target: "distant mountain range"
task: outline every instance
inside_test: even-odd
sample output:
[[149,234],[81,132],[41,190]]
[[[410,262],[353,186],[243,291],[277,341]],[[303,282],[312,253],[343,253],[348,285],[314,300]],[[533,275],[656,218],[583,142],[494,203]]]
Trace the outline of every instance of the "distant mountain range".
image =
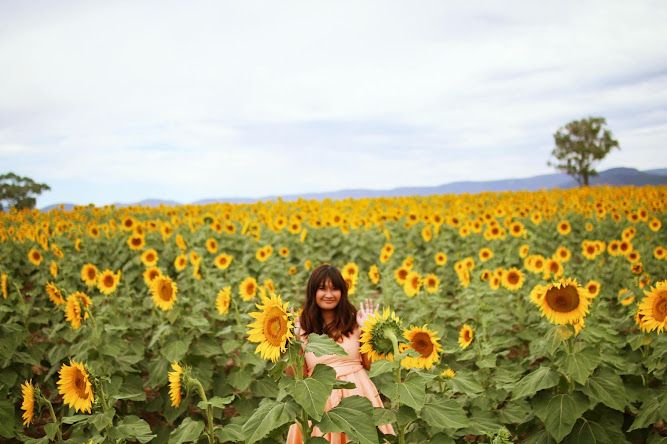
[[[293,201],[300,198],[320,200],[328,198],[335,199],[377,197],[392,197],[417,195],[424,196],[438,194],[454,194],[509,191],[536,191],[543,188],[548,189],[556,188],[565,189],[578,186],[577,182],[566,174],[558,173],[519,179],[509,179],[489,181],[474,181],[454,182],[438,186],[428,187],[404,187],[387,190],[349,189],[328,192],[299,194],[279,196],[268,196],[257,198],[218,198],[199,200],[191,204],[200,205],[219,202],[234,203],[252,203],[260,201],[274,200],[280,197],[285,201]],[[590,185],[632,186],[661,185],[667,185],[667,168],[655,169],[640,171],[630,168],[615,168],[600,172],[598,176],[591,178]],[[182,204],[171,200],[148,199],[133,203],[116,203],[117,207],[136,205],[155,207],[163,204],[167,206],[176,206]],[[47,211],[60,205],[55,203],[40,210]],[[74,204],[64,204],[67,211],[73,208]]]

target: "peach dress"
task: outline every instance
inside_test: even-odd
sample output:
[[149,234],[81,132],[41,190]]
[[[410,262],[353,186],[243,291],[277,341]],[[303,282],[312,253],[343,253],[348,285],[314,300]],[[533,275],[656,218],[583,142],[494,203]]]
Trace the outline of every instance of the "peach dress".
[[[363,367],[359,350],[359,341],[361,332],[359,328],[347,337],[343,337],[339,343],[347,353],[347,356],[325,355],[318,358],[311,352],[305,354],[306,365],[310,376],[316,364],[325,364],[335,369],[338,380],[350,381],[356,384],[355,389],[334,389],[326,402],[324,410],[328,411],[339,404],[342,398],[356,395],[368,397],[374,407],[384,407],[376,388]],[[318,428],[314,427],[312,436],[322,436],[331,443],[342,444],[349,441],[344,433],[328,433],[323,435]],[[290,426],[286,442],[288,444],[300,444],[304,443],[297,423]],[[395,434],[391,424],[378,426],[384,434]],[[305,344],[308,338],[302,338]]]

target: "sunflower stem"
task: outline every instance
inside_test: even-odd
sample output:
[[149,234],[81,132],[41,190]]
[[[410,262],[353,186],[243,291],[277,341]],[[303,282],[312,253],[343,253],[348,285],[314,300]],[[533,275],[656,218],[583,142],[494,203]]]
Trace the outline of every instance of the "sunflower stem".
[[[213,429],[213,415],[212,406],[208,403],[206,407],[207,422],[208,426],[207,428],[207,432],[209,443],[213,444],[213,436],[214,438]],[[200,396],[202,400],[206,403],[208,402],[206,394],[202,385],[199,380],[195,378],[190,378],[189,382],[196,387]]]
[[299,425],[302,436],[303,442],[307,441],[310,437],[312,433],[308,414],[302,406],[301,414],[299,420]]
[[52,419],[54,424],[56,424],[57,428],[58,441],[62,441],[62,433],[60,423],[59,423],[54,411],[52,405],[49,400],[42,396],[41,395],[41,399],[44,404],[48,407],[50,415]]
[[[385,332],[388,339],[390,339],[392,343],[395,363],[394,370],[394,375],[396,384],[399,385],[401,384],[401,371],[400,360],[398,357],[399,353],[398,340],[394,332],[390,330]],[[398,427],[398,440],[399,444],[405,444],[405,431],[406,427],[402,426],[399,423]],[[395,407],[396,412],[398,412],[400,405],[400,401],[396,400]]]

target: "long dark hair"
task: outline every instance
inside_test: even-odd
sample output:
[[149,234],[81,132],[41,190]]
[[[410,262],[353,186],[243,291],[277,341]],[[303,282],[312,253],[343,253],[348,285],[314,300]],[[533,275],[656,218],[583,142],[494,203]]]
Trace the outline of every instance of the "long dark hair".
[[[347,336],[353,332],[357,326],[356,317],[357,311],[353,304],[348,300],[348,290],[347,285],[339,270],[327,263],[316,268],[312,273],[308,281],[306,291],[306,299],[300,319],[301,328],[306,336],[311,333],[322,334],[326,334],[337,342],[343,336]],[[321,284],[325,283],[327,279],[330,279],[333,287],[341,290],[341,297],[339,302],[335,309],[335,314],[333,322],[325,327],[320,307],[317,305],[316,298],[317,291]]]

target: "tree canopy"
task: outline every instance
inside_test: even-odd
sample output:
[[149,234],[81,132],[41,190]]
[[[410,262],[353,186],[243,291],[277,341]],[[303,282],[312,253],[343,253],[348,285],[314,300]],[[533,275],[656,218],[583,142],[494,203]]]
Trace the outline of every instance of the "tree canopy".
[[0,176],[0,211],[4,211],[5,207],[9,208],[14,207],[18,210],[26,209],[34,209],[36,202],[35,196],[40,194],[46,190],[51,190],[48,185],[41,183],[37,183],[30,178],[19,176],[11,172]]
[[594,169],[594,165],[600,161],[614,148],[620,149],[618,141],[613,138],[611,131],[602,128],[606,125],[606,119],[602,117],[590,117],[579,120],[575,120],[560,128],[554,135],[555,147],[551,154],[558,162],[548,161],[548,165],[573,177],[580,186],[588,186],[590,177],[598,176],[598,172]]

